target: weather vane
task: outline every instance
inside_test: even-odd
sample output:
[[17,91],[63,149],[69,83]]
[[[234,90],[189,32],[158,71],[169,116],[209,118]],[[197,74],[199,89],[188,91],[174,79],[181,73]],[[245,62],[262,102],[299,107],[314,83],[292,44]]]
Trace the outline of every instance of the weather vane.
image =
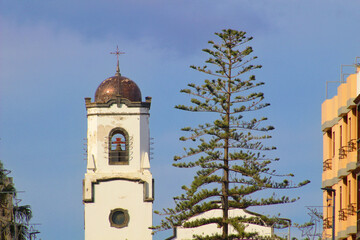
[[116,76],[121,76],[120,72],[119,63],[119,55],[124,54],[126,53],[124,52],[120,52],[118,46],[117,47],[116,52],[110,52],[110,54],[116,54],[117,56],[117,65],[116,72]]

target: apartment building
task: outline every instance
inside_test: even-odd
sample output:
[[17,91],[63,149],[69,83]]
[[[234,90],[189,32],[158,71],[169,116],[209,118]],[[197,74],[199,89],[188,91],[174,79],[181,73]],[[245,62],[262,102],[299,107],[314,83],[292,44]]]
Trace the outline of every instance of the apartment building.
[[[333,231],[333,226],[335,239],[360,239],[358,220],[360,216],[356,211],[359,209],[360,165],[358,150],[360,134],[360,120],[358,112],[360,101],[360,66],[355,64],[356,70],[355,74],[350,74],[344,82],[340,84],[337,90],[337,95],[330,99],[326,99],[322,105],[322,124],[321,128],[323,133],[323,169],[322,178],[323,198],[323,204],[324,208],[323,213],[324,221],[323,230],[323,239],[332,239]],[[333,207],[335,201],[335,209]],[[335,210],[335,215],[332,213]]]

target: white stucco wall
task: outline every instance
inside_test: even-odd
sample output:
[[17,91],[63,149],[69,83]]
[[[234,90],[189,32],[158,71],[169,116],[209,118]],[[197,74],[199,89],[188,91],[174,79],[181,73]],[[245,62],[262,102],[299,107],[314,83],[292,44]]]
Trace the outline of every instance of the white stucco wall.
[[[221,234],[221,228],[218,228],[218,224],[209,224],[200,227],[194,228],[177,228],[177,235],[176,240],[186,240],[193,239],[193,234],[202,235],[210,235],[218,233]],[[261,226],[253,224],[248,224],[245,230],[248,232],[256,232],[260,234],[258,235],[265,236],[271,236],[272,232],[270,227]],[[213,210],[197,216],[190,219],[193,220],[203,218],[222,217],[222,210]],[[229,211],[229,217],[242,216],[246,216],[250,217],[253,216],[239,209],[235,209]],[[229,233],[236,233],[233,228],[229,225]]]
[[[96,107],[92,106],[87,108],[88,120],[88,133],[87,131],[88,154],[87,171],[85,175],[83,193],[85,217],[85,240],[124,240],[126,239],[131,240],[135,239],[148,240],[152,239],[151,230],[148,228],[152,226],[152,211],[153,191],[152,176],[150,171],[149,152],[149,108],[143,107],[128,107],[124,104],[119,105],[113,104],[108,107]],[[128,133],[129,139],[129,164],[125,165],[110,165],[108,157],[109,151],[109,134],[115,128],[122,128]],[[121,228],[112,227],[109,220],[110,212],[117,208],[128,210],[130,220],[128,226]]]
[[[94,168],[95,166],[97,172],[108,172],[139,171],[144,157],[145,153],[149,151],[149,117],[147,108],[128,108],[124,103],[119,109],[115,103],[109,108],[88,108],[88,130],[87,134],[88,144],[88,168]],[[108,165],[108,153],[109,135],[110,131],[117,127],[125,129],[128,132],[130,144],[129,165]]]
[[[120,180],[114,180],[116,181],[101,182],[94,185],[94,203],[85,203],[85,239],[88,240],[138,240],[151,240],[151,231],[148,227],[152,226],[152,202],[143,202],[143,184],[136,182]],[[118,229],[110,226],[109,216],[111,209],[120,208],[127,209],[129,214],[129,223],[127,227]]]

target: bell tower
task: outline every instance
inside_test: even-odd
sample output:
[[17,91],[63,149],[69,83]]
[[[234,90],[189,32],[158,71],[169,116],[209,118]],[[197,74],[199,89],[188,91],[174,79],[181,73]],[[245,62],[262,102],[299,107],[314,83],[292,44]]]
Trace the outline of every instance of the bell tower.
[[[141,92],[136,83],[120,74],[118,61],[116,75],[104,80],[96,90],[94,102],[89,98],[85,98],[88,125],[87,136],[87,169],[83,183],[83,197],[85,216],[85,240],[97,240],[101,239],[112,240],[130,240],[137,239],[148,240],[152,239],[150,227],[152,226],[153,180],[150,170],[149,151],[150,147],[149,124],[149,111],[152,99],[148,96],[142,103]],[[120,55],[118,48],[115,54]]]

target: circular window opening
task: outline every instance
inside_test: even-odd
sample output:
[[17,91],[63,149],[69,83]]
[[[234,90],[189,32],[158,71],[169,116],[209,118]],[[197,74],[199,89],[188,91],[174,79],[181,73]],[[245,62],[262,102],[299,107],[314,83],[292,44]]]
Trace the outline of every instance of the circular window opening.
[[109,218],[111,226],[113,227],[120,228],[125,227],[128,225],[129,219],[128,211],[120,208],[115,209],[111,210]]

